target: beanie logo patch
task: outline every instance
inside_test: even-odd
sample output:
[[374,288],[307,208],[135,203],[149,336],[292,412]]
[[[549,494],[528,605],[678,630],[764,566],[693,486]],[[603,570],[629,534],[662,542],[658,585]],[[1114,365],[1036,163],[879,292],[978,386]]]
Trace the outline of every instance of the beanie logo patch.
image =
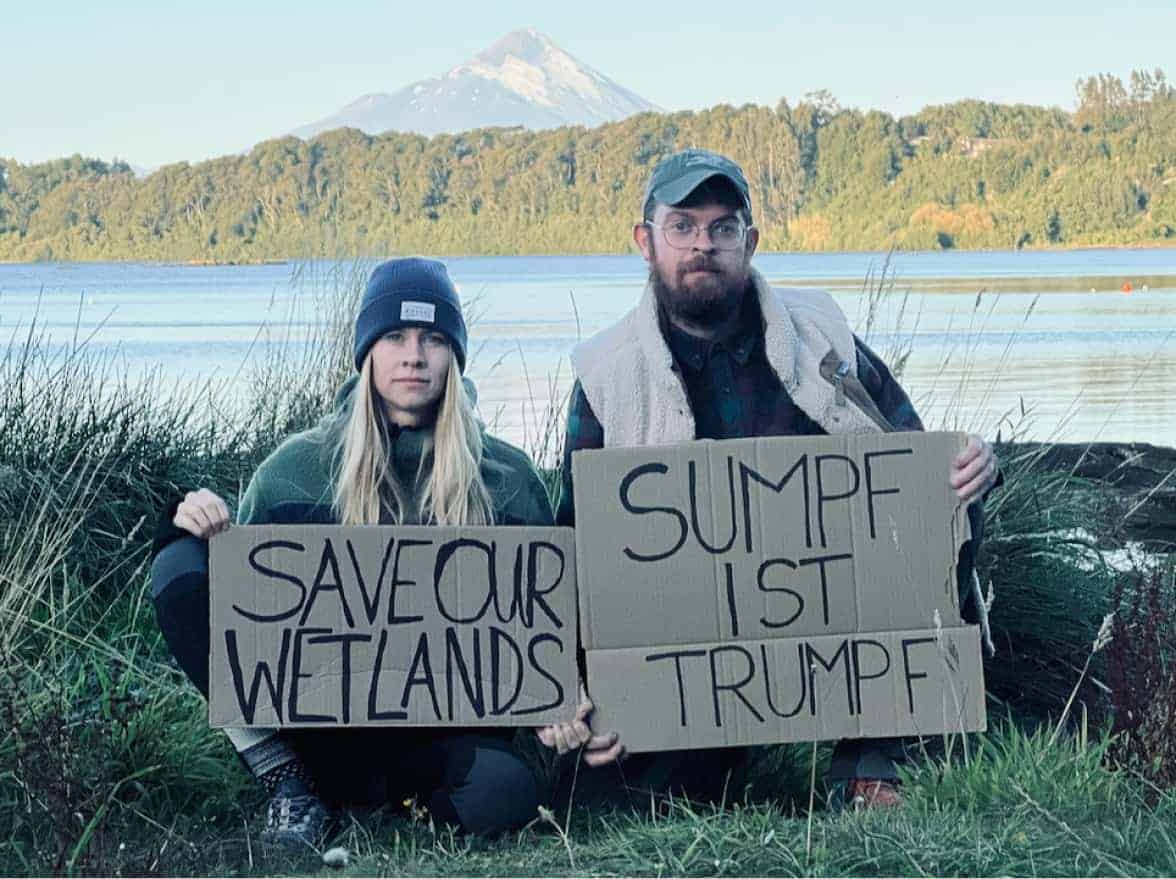
[[418,321],[431,323],[435,322],[435,305],[431,303],[418,301],[404,301],[401,305],[400,320],[405,321]]

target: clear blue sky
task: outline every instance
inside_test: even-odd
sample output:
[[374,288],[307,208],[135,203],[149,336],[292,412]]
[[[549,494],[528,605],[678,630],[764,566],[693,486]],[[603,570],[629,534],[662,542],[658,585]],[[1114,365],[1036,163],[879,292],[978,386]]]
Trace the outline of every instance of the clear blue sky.
[[869,0],[849,2],[675,2],[671,0],[591,0],[568,11],[553,0],[511,2],[507,13],[492,3],[323,2],[207,0],[172,10],[161,4],[62,0],[26,6],[0,23],[0,155],[32,162],[75,152],[150,166],[235,152],[331,113],[365,92],[394,90],[415,80],[441,74],[517,27],[536,27],[577,58],[666,109],[703,108],[720,102],[769,104],[824,87],[846,105],[904,113],[966,97],[1072,107],[1075,79],[1104,71],[1126,78],[1131,69],[1161,67],[1176,78],[1176,0],[1097,2],[1089,0],[982,0],[970,3]]

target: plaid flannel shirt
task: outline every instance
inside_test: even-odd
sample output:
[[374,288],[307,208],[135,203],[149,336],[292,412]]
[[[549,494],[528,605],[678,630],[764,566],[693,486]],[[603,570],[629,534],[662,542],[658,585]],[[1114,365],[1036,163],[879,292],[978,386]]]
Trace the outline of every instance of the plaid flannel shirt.
[[[661,320],[661,328],[674,358],[674,367],[684,384],[695,421],[695,439],[721,439],[773,436],[818,435],[827,433],[793,402],[766,359],[762,318],[753,297],[746,297],[740,321],[724,339],[702,341]],[[604,447],[604,431],[577,380],[571,393],[561,473],[561,488],[556,519],[559,526],[574,526],[575,519],[571,464],[574,451]],[[882,413],[897,430],[923,430],[923,426],[908,397],[884,363],[862,340],[855,337],[859,378]]]

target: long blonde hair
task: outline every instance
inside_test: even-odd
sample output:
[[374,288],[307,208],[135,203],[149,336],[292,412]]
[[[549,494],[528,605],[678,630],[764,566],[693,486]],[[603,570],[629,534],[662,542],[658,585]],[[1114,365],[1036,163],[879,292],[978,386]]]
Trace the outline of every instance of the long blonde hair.
[[336,430],[333,508],[340,525],[419,522],[440,525],[493,525],[493,506],[481,473],[483,453],[482,431],[464,389],[456,357],[451,348],[446,379],[431,440],[424,447],[415,481],[422,486],[417,499],[412,486],[403,486],[392,465],[389,433],[391,426],[382,401],[373,384],[371,352],[365,358],[348,408]]

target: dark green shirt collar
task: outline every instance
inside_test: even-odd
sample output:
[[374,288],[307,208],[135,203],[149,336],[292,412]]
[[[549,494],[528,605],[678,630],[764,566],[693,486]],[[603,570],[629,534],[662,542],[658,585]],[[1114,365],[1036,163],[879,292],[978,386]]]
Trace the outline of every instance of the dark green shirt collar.
[[753,287],[749,285],[741,309],[739,321],[725,336],[717,339],[703,339],[692,335],[676,327],[663,315],[658,315],[663,335],[679,368],[687,367],[696,372],[701,372],[716,353],[727,351],[740,366],[745,366],[763,338],[763,323]]

